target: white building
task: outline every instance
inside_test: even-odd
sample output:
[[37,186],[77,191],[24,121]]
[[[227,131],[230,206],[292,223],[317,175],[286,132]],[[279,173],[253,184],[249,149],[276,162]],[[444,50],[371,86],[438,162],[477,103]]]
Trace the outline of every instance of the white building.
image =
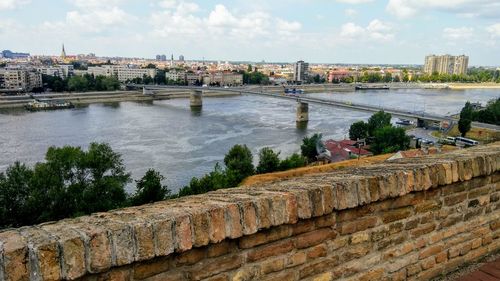
[[230,72],[214,72],[203,76],[203,84],[208,84],[206,85],[215,84],[222,86],[239,86],[243,84],[243,74],[236,73]]
[[186,80],[186,72],[184,71],[177,71],[173,70],[175,71],[170,71],[165,73],[166,79],[172,81],[181,82],[185,82]]
[[424,69],[424,73],[429,74],[435,73],[444,74],[452,74],[463,75],[467,74],[467,70],[469,61],[469,57],[464,55],[458,56],[444,55],[440,56],[432,55],[428,55],[425,59]]
[[157,69],[146,69],[129,66],[123,65],[103,65],[105,66],[93,67],[88,67],[87,73],[95,76],[116,77],[120,82],[124,82],[129,81],[136,78],[143,78],[144,76],[148,76],[154,78],[157,73]]
[[36,71],[27,69],[0,69],[0,90],[8,91],[23,92],[27,92],[31,91],[35,88],[42,87],[42,78],[41,74]]
[[293,81],[297,83],[302,83],[306,81],[307,81],[309,68],[309,64],[303,61],[299,61],[294,64],[294,76]]
[[37,70],[40,74],[58,77],[65,79],[75,74],[74,66],[72,65],[57,65],[55,66],[50,66],[38,67]]

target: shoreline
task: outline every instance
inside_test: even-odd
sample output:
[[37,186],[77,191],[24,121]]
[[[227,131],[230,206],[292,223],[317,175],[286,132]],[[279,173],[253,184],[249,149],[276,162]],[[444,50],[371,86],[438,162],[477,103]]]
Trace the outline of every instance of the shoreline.
[[[128,102],[138,102],[186,98],[190,98],[190,93],[183,90],[178,91],[172,91],[159,93],[154,96],[146,96],[139,92],[135,91],[111,92],[103,92],[73,93],[75,94],[67,93],[56,93],[46,94],[39,97],[48,98],[63,99],[72,103],[75,105],[85,105],[103,103]],[[28,97],[21,99],[14,100],[2,99],[0,96],[0,109],[5,110],[22,108],[29,103],[32,99]],[[237,93],[234,93],[211,91],[204,94],[207,97],[214,97],[237,96],[241,94]]]

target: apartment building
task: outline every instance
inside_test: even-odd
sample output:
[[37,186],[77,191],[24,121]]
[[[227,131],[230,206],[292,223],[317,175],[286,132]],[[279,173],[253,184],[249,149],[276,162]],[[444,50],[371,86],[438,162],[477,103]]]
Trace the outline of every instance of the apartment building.
[[466,75],[469,61],[469,57],[464,55],[459,56],[445,55],[438,56],[436,55],[428,55],[425,59],[424,69],[424,73],[431,74],[436,72],[440,74],[449,74]]
[[236,73],[232,72],[212,72],[214,73],[210,73],[203,76],[203,84],[208,84],[206,85],[215,84],[222,86],[239,86],[243,84],[243,74]]
[[58,77],[65,79],[75,74],[74,66],[69,64],[70,65],[62,65],[50,66],[38,67],[37,70],[40,74]]
[[28,69],[0,69],[0,90],[6,91],[21,92],[27,92],[31,91],[35,88],[43,87],[41,74],[36,71]]
[[294,64],[294,72],[293,81],[297,83],[302,83],[307,81],[309,69],[309,64],[303,61],[299,61]]
[[120,82],[124,82],[132,80],[136,78],[143,78],[144,76],[148,76],[154,78],[157,73],[157,69],[146,69],[124,65],[104,65],[97,67],[89,67],[86,73],[96,76],[116,77]]
[[175,71],[170,71],[165,73],[166,79],[171,81],[175,81],[184,82],[186,81],[186,72],[184,71],[177,71],[173,70]]

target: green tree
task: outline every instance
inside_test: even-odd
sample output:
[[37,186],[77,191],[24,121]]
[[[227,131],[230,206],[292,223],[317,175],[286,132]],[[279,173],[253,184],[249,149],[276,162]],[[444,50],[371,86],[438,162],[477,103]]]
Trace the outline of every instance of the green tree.
[[166,185],[162,185],[162,181],[166,179],[158,172],[150,168],[146,173],[141,179],[136,181],[136,193],[132,196],[130,200],[132,205],[136,206],[155,202],[165,200],[169,196],[171,192]]
[[71,91],[75,91],[84,92],[88,90],[89,88],[89,83],[87,79],[85,77],[81,76],[73,76],[69,78],[68,83],[68,90]]
[[307,159],[303,156],[299,154],[295,153],[280,162],[278,169],[280,171],[284,171],[297,168],[306,166],[307,162]]
[[388,153],[396,152],[401,150],[405,150],[409,148],[410,140],[403,128],[399,128],[391,126],[386,126],[375,131],[373,144],[372,142],[370,150],[375,154]]
[[229,185],[235,186],[242,182],[245,178],[254,174],[255,170],[253,164],[253,157],[251,152],[249,148],[245,145],[241,145],[237,144],[231,148],[224,158],[224,163],[227,169],[226,171],[229,178]]
[[307,162],[312,162],[316,161],[318,155],[317,148],[317,143],[321,141],[322,137],[322,135],[317,133],[312,136],[303,138],[303,142],[300,148],[301,148],[301,154],[309,161]]
[[368,136],[368,123],[367,123],[363,121],[359,121],[354,123],[350,126],[349,133],[349,137],[351,140],[366,139]]
[[279,156],[280,152],[274,152],[271,148],[265,147],[260,150],[259,155],[259,161],[258,165],[256,169],[256,173],[259,174],[269,173],[277,171],[279,169],[280,161]]
[[370,136],[374,136],[376,130],[386,127],[391,125],[391,119],[392,117],[390,113],[386,113],[383,111],[379,111],[371,116],[368,121],[368,133]]
[[23,164],[16,162],[15,164],[7,168],[6,174],[0,173],[0,228],[5,227],[19,227],[23,225],[30,224],[32,220],[29,204],[31,189],[31,182],[33,175],[33,171]]
[[466,102],[465,106],[462,109],[460,113],[460,118],[458,124],[458,128],[463,138],[464,137],[465,137],[468,131],[469,132],[470,131],[474,113],[473,108],[470,102]]

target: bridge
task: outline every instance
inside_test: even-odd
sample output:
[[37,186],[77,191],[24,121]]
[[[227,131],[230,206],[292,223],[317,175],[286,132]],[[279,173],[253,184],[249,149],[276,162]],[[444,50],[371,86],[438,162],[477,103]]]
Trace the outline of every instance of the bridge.
[[[145,85],[134,84],[126,86],[132,88],[142,88],[145,95],[152,95],[156,90],[177,89],[191,90],[191,106],[198,107],[202,107],[202,91],[232,92],[236,93],[269,97],[295,101],[298,103],[297,110],[297,122],[308,122],[308,104],[310,103],[368,112],[377,112],[382,110],[394,116],[404,118],[417,120],[421,127],[434,123],[447,122],[451,124],[459,120],[453,117],[426,113],[427,112],[418,112],[406,111],[402,109],[369,105],[370,104],[355,103],[340,100],[315,98],[304,95],[288,95],[265,92],[257,87],[250,88],[244,87],[233,87],[229,88],[215,87],[181,86]],[[472,122],[473,127],[500,131],[500,126],[477,122]]]

